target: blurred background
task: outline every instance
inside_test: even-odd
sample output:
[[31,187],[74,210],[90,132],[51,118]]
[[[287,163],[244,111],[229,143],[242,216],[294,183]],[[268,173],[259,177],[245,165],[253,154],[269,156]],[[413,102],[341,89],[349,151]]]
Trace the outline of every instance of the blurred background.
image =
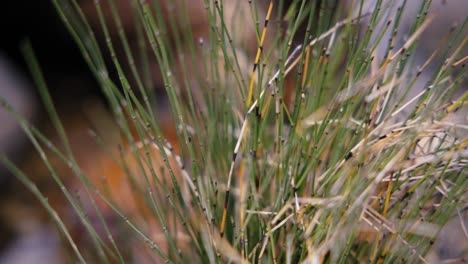
[[[17,1],[4,1],[0,10],[0,26],[2,30],[0,45],[0,96],[4,97],[18,112],[44,131],[49,123],[42,106],[34,84],[20,48],[26,41],[30,41],[38,58],[51,93],[59,113],[72,118],[80,113],[84,101],[91,99],[101,100],[98,87],[80,54],[80,52],[57,15],[51,1],[43,0],[38,1],[21,0]],[[62,263],[55,229],[44,222],[40,221],[43,211],[34,197],[0,164],[0,263]],[[28,140],[14,117],[0,106],[0,153],[4,153],[21,168],[35,155]],[[51,177],[41,175],[43,185],[52,185]]]

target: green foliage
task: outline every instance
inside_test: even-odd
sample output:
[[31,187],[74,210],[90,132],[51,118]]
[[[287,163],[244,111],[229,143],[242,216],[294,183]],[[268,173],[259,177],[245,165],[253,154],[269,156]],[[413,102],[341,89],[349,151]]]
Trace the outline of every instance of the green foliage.
[[[154,144],[163,157],[163,168],[169,172],[170,179],[161,180],[151,155],[135,155],[141,168],[150,168],[140,190],[152,218],[163,227],[184,223],[179,231],[189,236],[183,241],[172,231],[164,230],[163,235],[169,246],[166,251],[153,237],[147,226],[127,215],[121,204],[89,179],[76,160],[58,115],[49,96],[31,47],[25,45],[25,53],[45,104],[65,150],[60,150],[21,117],[17,117],[87,232],[92,242],[86,245],[74,242],[64,222],[33,183],[3,156],[2,161],[42,202],[72,247],[75,260],[93,262],[92,255],[104,263],[125,262],[138,259],[131,243],[136,243],[164,261],[180,263],[191,261],[201,262],[304,263],[344,263],[368,260],[378,263],[411,262],[423,260],[437,236],[433,226],[441,226],[466,204],[466,175],[467,149],[466,126],[452,121],[456,109],[461,112],[466,104],[466,92],[462,87],[467,68],[455,72],[451,66],[462,59],[461,50],[466,47],[465,24],[448,33],[448,44],[435,52],[444,56],[446,63],[439,63],[416,97],[405,96],[419,85],[414,55],[421,34],[430,24],[425,1],[407,39],[399,48],[379,50],[382,42],[388,42],[386,32],[396,32],[403,7],[377,35],[373,31],[384,18],[385,1],[378,1],[370,13],[364,11],[347,14],[344,7],[331,8],[333,3],[318,4],[314,1],[293,1],[288,6],[280,0],[271,15],[265,43],[261,43],[265,14],[256,0],[248,6],[253,20],[260,23],[246,26],[256,29],[257,46],[264,46],[257,67],[251,74],[255,58],[246,56],[232,41],[236,36],[224,18],[226,1],[204,1],[208,19],[207,38],[197,41],[189,26],[190,9],[181,7],[166,19],[157,1],[132,1],[135,28],[139,49],[132,49],[113,0],[108,0],[111,16],[105,16],[99,0],[95,7],[99,16],[100,28],[92,28],[75,0],[53,0],[59,15],[77,44],[106,97],[113,121],[122,138],[134,148],[141,143],[147,154]],[[166,145],[163,123],[158,121],[150,61],[156,61],[167,98],[180,149],[178,154]],[[48,160],[50,155],[55,155],[69,165],[91,203],[105,230],[105,236],[99,235],[83,203],[72,194]],[[125,234],[116,235],[111,232],[98,204],[103,204],[111,208]],[[103,49],[111,55],[113,65],[105,65]],[[127,172],[131,183],[138,187],[135,172]],[[120,80],[111,80],[109,70],[116,70]],[[109,34],[110,24],[118,29],[119,35]],[[286,26],[281,33],[277,25],[284,21]],[[255,78],[250,100],[250,78]],[[114,48],[117,44],[124,49],[119,55]],[[464,94],[452,103],[453,94]],[[175,168],[170,159],[180,159]],[[99,45],[99,38],[105,39],[105,45]],[[125,165],[125,158],[115,157]],[[177,171],[182,171],[183,177],[177,177]]]

